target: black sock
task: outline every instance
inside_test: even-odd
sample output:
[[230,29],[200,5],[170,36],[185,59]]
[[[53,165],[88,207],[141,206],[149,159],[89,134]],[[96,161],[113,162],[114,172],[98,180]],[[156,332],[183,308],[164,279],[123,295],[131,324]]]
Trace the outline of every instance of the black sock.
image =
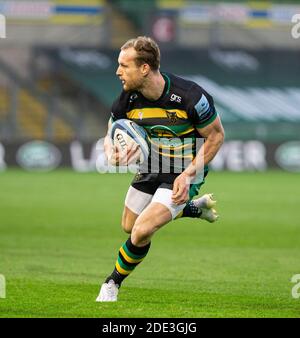
[[181,217],[188,217],[197,218],[201,215],[202,211],[195,206],[193,200],[192,200],[188,202],[183,210]]

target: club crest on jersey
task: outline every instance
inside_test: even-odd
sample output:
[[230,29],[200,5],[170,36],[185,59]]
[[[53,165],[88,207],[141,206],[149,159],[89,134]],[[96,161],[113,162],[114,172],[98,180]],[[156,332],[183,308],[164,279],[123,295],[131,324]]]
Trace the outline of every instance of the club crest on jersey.
[[176,112],[174,112],[166,111],[167,118],[169,119],[172,124],[175,124],[177,120],[178,117],[177,116]]
[[143,112],[141,111],[139,111],[138,114],[139,120],[142,120],[143,116]]

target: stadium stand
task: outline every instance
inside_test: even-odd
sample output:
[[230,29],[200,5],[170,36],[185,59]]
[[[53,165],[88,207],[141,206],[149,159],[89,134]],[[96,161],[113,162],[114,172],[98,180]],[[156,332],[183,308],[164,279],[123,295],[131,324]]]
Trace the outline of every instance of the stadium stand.
[[0,121],[5,121],[6,117],[7,118],[9,111],[9,100],[7,88],[0,87]]
[[[268,139],[299,139],[299,56],[300,44],[291,35],[291,14],[300,9],[297,1],[252,2],[244,1],[225,1],[221,2],[145,0],[137,2],[133,0],[98,1],[94,0],[58,0],[30,3],[32,7],[27,7],[18,0],[9,2],[6,12],[10,38],[1,40],[2,47],[0,65],[0,105],[1,139],[17,139],[21,137],[44,138],[59,141],[69,141],[73,139],[94,140],[104,134],[111,103],[122,88],[115,74],[119,47],[129,38],[142,34],[152,35],[159,43],[162,50],[162,70],[167,71],[193,79],[211,91],[227,128],[227,139],[245,139],[249,138]],[[1,77],[9,78],[7,86],[1,84]],[[273,126],[267,127],[270,120]],[[234,97],[231,104],[229,97]]]
[[7,31],[9,31],[9,38],[5,39],[0,43],[4,46],[34,46],[38,44],[46,46],[53,45],[57,46],[72,45],[101,45],[107,43],[108,38],[106,20],[107,19],[106,6],[104,0],[77,0],[29,1],[1,1],[1,9],[7,20]]
[[128,0],[113,0],[109,2],[115,11],[123,13],[130,23],[134,25],[135,29],[141,32],[144,30],[145,24],[148,24],[149,19],[157,7],[156,1],[148,0],[140,0],[137,7],[136,1]]
[[73,138],[74,132],[70,127],[62,118],[58,117],[53,117],[52,126],[53,130],[47,132],[47,121],[50,117],[50,115],[47,111],[47,108],[32,95],[27,91],[23,89],[19,91],[18,100],[17,118],[19,133],[20,131],[20,137],[23,138],[44,139],[53,138],[58,141],[64,141],[69,140]]
[[[8,79],[6,88],[3,88],[1,92],[1,116],[7,119],[2,118],[3,125],[1,131],[8,129],[12,135],[5,131],[1,138],[5,139],[6,137],[18,139],[27,138],[34,138],[43,139],[47,138],[61,140],[72,139],[74,132],[69,122],[65,121],[62,116],[57,116],[53,110],[54,98],[50,98],[36,87],[34,82],[24,79],[19,75],[1,59],[0,64],[2,75],[5,74]],[[53,121],[48,122],[53,116]]]
[[127,17],[127,13],[117,6],[113,6],[113,2],[109,4],[108,9],[110,12],[109,18],[110,22],[110,28],[111,42],[110,40],[111,45],[117,48],[121,45],[127,40],[134,36],[140,35],[139,34],[140,29],[136,27],[135,23],[131,17]]
[[[286,50],[255,51],[251,50],[214,50],[178,48],[174,50],[163,50],[162,57],[162,70],[172,72],[194,80],[214,94],[215,101],[225,123],[237,124],[242,122],[243,128],[229,128],[228,137],[245,139],[254,136],[260,139],[267,138],[299,138],[300,113],[299,108],[300,91],[299,84],[300,65],[298,61],[298,52]],[[99,60],[103,59],[112,60],[117,57],[117,51],[91,50],[76,50],[68,50],[68,58],[57,51],[52,56],[64,71],[65,75],[93,94],[102,102],[106,104],[108,113],[110,106],[120,90],[121,86],[115,74],[115,65],[112,61],[104,67]],[[86,63],[81,63],[75,56],[79,53],[82,57],[86,52]],[[280,128],[280,123],[291,124],[290,128]],[[94,58],[88,58],[93,52]]]

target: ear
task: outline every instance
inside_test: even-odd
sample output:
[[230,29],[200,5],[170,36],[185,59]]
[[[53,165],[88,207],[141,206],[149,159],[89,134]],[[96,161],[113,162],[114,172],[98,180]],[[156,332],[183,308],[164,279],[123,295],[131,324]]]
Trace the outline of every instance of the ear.
[[141,72],[143,76],[147,76],[149,73],[151,69],[149,65],[146,63],[142,65],[141,66]]

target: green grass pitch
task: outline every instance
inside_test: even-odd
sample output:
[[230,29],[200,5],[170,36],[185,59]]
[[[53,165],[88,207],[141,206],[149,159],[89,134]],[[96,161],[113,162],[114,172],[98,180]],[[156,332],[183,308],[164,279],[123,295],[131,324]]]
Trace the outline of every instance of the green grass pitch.
[[127,279],[120,290],[118,303],[96,303],[95,299],[104,278],[112,271],[119,247],[129,237],[121,231],[120,222],[124,198],[132,175],[100,174],[96,173],[80,174],[67,170],[60,170],[50,173],[29,173],[18,170],[10,170],[0,174],[0,273],[6,278],[6,298],[0,298],[0,317],[197,317],[300,317],[300,300],[292,297],[292,276],[300,273],[300,213],[299,174],[277,172],[255,173],[210,173],[201,192],[214,192],[218,201],[219,221],[213,224],[193,219],[182,219],[170,223],[155,234],[148,256]]

